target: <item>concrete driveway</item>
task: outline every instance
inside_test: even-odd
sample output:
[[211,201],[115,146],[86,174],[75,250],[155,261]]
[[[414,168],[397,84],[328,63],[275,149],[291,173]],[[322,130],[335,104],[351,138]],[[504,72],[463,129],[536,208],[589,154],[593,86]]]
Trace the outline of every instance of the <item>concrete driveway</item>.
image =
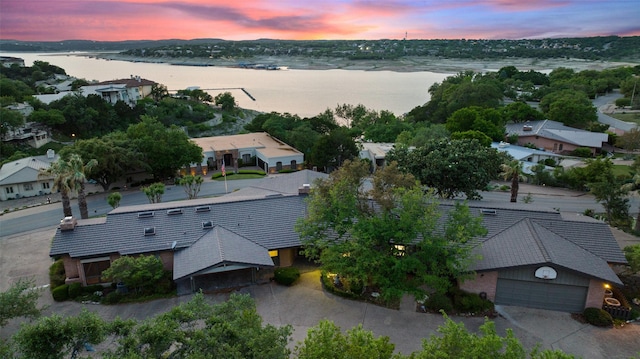
[[[293,287],[284,287],[273,283],[243,288],[240,292],[250,294],[256,301],[258,311],[266,323],[279,326],[289,324],[294,328],[291,347],[304,338],[309,327],[316,325],[320,319],[329,319],[345,330],[360,324],[377,335],[388,336],[398,352],[406,354],[421,349],[421,340],[435,334],[437,329],[444,321],[440,315],[419,313],[414,310],[415,306],[410,298],[404,300],[400,310],[393,310],[337,297],[323,291],[320,284],[318,271],[303,273],[300,280]],[[585,358],[629,358],[640,353],[640,323],[631,323],[621,328],[604,329],[577,322],[566,313],[515,307],[500,307],[501,316],[495,319],[497,330],[503,335],[509,327],[528,349],[540,343],[542,348],[558,349]],[[38,286],[48,285],[48,268],[51,263],[48,254],[55,227],[7,237],[0,241],[0,290],[4,291],[19,278],[34,277]],[[96,305],[85,305],[73,302],[56,303],[52,299],[49,291],[44,289],[40,302],[49,307],[44,314],[75,315],[84,307],[109,320],[116,317],[144,319],[166,311],[176,305],[189,300],[191,295],[145,303],[110,306]],[[453,319],[464,323],[468,329],[475,331],[484,322],[484,318],[468,318],[454,317]],[[19,328],[20,320],[15,320],[0,331],[0,337],[7,338]],[[228,295],[207,295],[208,301],[217,302],[225,300]]]

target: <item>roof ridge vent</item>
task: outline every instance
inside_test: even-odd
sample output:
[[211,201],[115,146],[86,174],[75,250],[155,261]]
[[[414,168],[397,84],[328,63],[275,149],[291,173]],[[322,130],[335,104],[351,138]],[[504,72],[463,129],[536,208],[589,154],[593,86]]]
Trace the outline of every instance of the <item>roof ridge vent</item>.
[[167,210],[167,215],[175,215],[182,214],[183,212],[181,208],[177,208],[175,209],[171,209]]
[[209,212],[211,210],[210,206],[197,206],[199,207],[195,207],[195,212],[199,213],[202,212]]
[[481,208],[480,210],[481,214],[486,215],[497,215],[497,213],[496,209]]
[[154,217],[154,213],[153,211],[150,211],[146,212],[139,212],[138,214],[138,218],[147,218]]

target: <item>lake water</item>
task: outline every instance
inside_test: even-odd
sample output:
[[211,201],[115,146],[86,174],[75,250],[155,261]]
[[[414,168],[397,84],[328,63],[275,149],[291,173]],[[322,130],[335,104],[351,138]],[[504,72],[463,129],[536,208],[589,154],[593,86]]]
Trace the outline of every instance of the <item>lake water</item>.
[[[397,115],[401,115],[429,100],[428,88],[435,82],[440,82],[450,75],[440,73],[343,70],[288,70],[274,71],[217,67],[178,66],[166,64],[142,63],[98,59],[67,54],[23,53],[0,52],[2,56],[18,57],[25,60],[25,66],[31,66],[35,60],[48,62],[64,69],[71,76],[84,79],[101,81],[127,78],[133,74],[163,84],[173,91],[195,86],[205,90],[215,97],[218,93],[228,91],[232,93],[240,107],[266,112],[275,112],[296,114],[302,117],[310,117],[341,104],[363,105],[372,110],[388,110]],[[245,88],[256,100],[252,100],[239,89],[227,90],[217,90],[227,88]]]

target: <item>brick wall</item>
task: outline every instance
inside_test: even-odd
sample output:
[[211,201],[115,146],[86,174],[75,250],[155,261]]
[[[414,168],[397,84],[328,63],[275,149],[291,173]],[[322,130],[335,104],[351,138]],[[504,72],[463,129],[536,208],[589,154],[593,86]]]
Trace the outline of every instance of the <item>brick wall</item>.
[[492,272],[485,272],[476,274],[475,278],[467,280],[459,284],[460,289],[473,293],[478,293],[485,292],[487,295],[487,299],[494,301],[496,292],[498,274],[497,270]]

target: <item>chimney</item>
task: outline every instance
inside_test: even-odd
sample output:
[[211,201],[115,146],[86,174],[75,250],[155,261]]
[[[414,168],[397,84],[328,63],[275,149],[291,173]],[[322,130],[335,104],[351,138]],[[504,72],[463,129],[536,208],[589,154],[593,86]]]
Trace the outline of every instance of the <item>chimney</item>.
[[77,225],[77,220],[71,216],[63,218],[60,222],[60,226],[59,227],[61,231],[65,231],[74,230],[76,223]]
[[308,195],[310,192],[310,184],[303,184],[303,186],[301,187],[299,187],[299,195]]
[[531,131],[533,130],[533,126],[529,125],[524,125],[523,127],[523,131]]

